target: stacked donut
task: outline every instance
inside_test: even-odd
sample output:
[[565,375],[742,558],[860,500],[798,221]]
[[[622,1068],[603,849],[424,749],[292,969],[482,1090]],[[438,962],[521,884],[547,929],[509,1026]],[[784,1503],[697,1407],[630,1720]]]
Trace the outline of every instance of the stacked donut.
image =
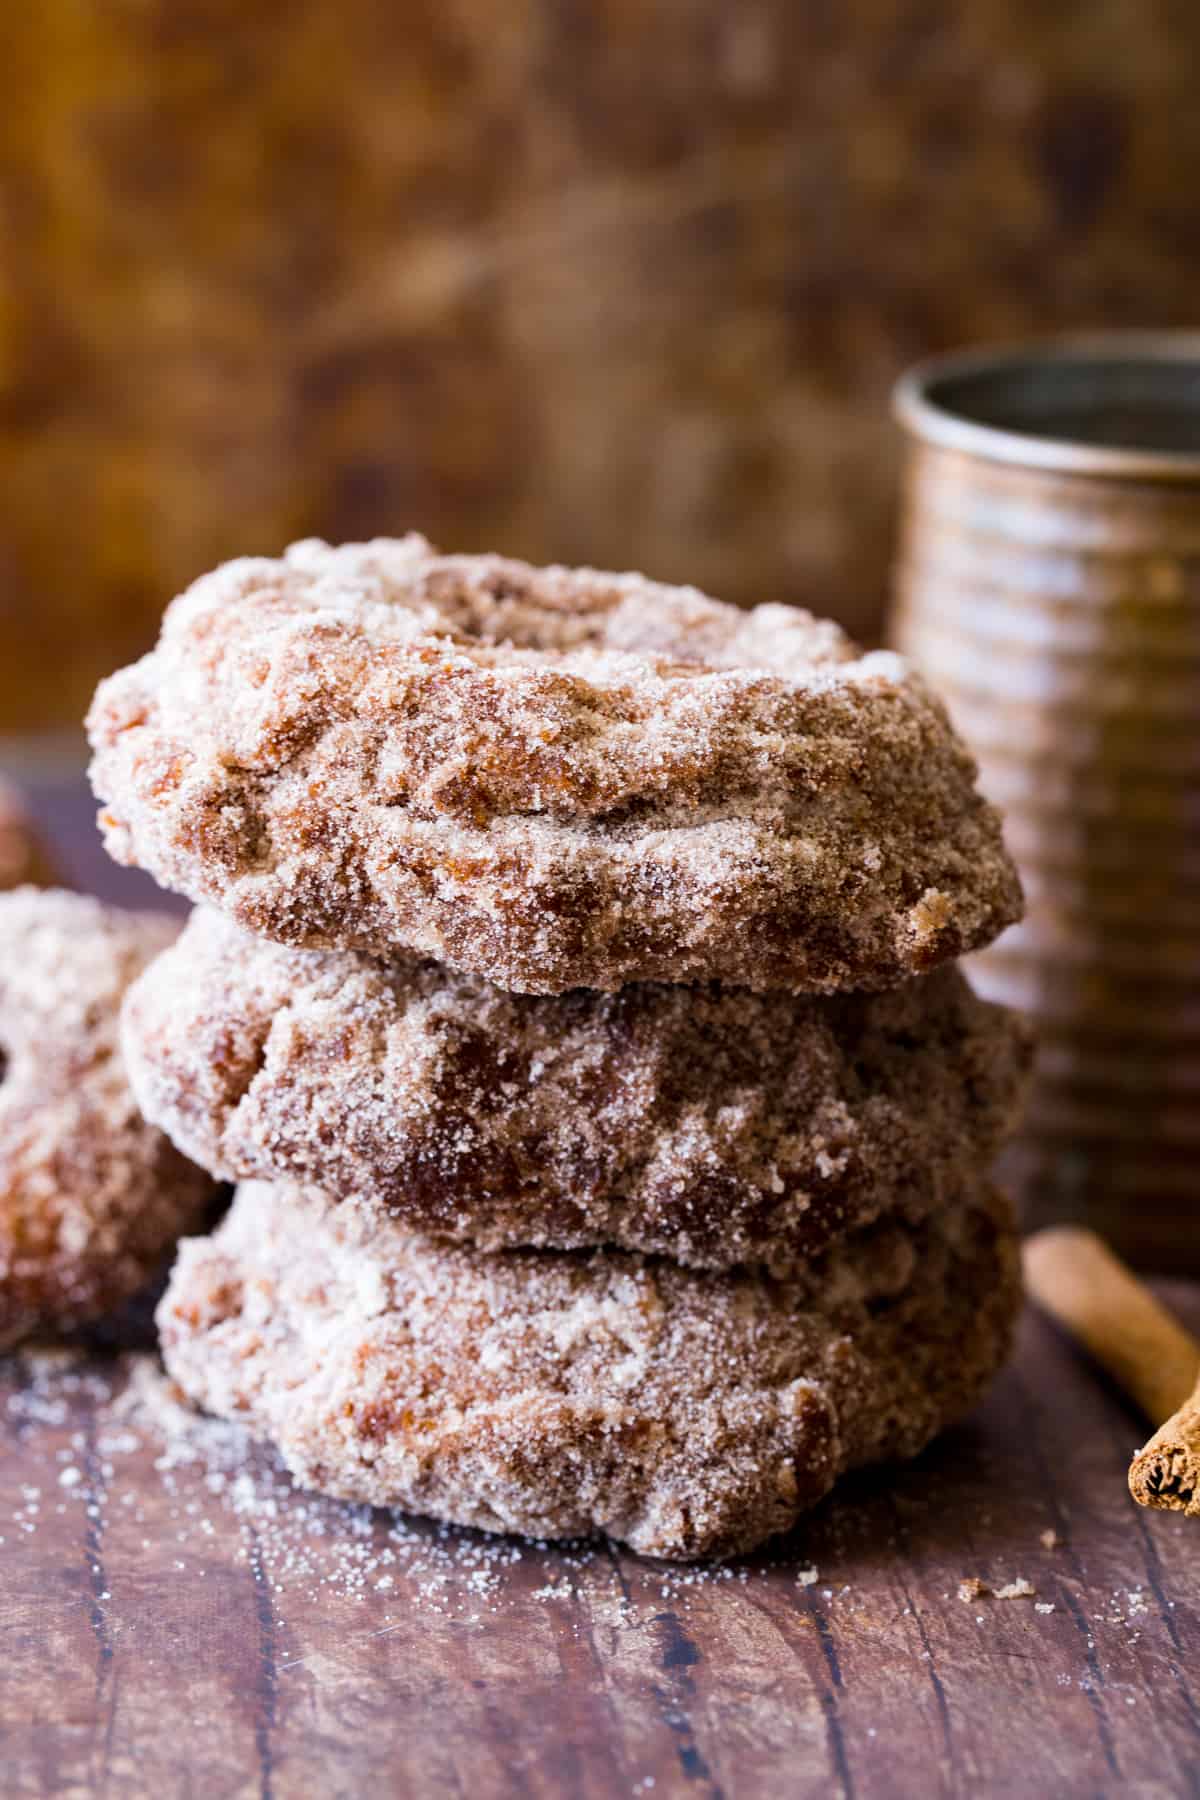
[[219,568],[172,604],[156,651],[102,685],[92,711],[93,774],[109,849],[198,902],[183,936],[139,978],[124,1006],[123,1045],[140,1106],[189,1158],[242,1186],[222,1227],[185,1244],[158,1318],[168,1367],[195,1401],[272,1439],[299,1481],[322,1491],[541,1537],[603,1532],[661,1557],[731,1554],[789,1526],[847,1467],[915,1452],[974,1401],[1006,1350],[1017,1293],[1013,1226],[985,1171],[1018,1106],[1029,1048],[1009,1014],[976,998],[952,963],[1019,915],[1020,892],[992,813],[941,707],[893,654],[860,654],[836,627],[780,605],[745,612],[643,579],[439,554],[413,536],[336,549],[317,542]]

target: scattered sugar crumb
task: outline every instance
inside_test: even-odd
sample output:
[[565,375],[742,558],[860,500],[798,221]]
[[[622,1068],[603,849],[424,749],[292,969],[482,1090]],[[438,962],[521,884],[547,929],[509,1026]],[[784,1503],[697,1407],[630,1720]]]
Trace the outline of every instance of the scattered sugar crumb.
[[797,1571],[795,1579],[797,1585],[801,1587],[807,1587],[815,1585],[819,1579],[819,1571],[814,1564]]
[[1019,1577],[999,1588],[992,1590],[995,1598],[1001,1600],[1007,1600],[1019,1598],[1032,1597],[1036,1594],[1036,1588],[1023,1577]]
[[1054,1603],[1042,1602],[1035,1602],[1035,1611],[1040,1614],[1046,1615],[1051,1614],[1055,1611],[1055,1607]]
[[1000,1600],[1009,1600],[1034,1596],[1037,1590],[1024,1577],[1018,1577],[999,1587],[992,1587],[977,1577],[968,1577],[960,1581],[957,1590],[959,1599],[968,1604],[984,1597],[991,1597]]
[[1059,1542],[1058,1534],[1054,1529],[1049,1528],[1040,1533],[1040,1540],[1043,1547],[1048,1550],[1056,1548]]

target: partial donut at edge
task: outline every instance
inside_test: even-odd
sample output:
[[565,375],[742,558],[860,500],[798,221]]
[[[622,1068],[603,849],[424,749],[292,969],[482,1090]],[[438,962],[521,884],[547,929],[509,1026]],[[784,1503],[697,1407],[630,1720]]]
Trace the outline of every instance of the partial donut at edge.
[[133,1294],[160,1266],[179,1235],[200,1225],[215,1191],[212,1178],[177,1152],[164,1134],[143,1119],[133,1096],[118,1046],[119,1009],[127,987],[179,931],[175,921],[120,911],[78,894],[22,888],[0,896],[0,1348],[38,1331],[62,1333],[100,1316]]

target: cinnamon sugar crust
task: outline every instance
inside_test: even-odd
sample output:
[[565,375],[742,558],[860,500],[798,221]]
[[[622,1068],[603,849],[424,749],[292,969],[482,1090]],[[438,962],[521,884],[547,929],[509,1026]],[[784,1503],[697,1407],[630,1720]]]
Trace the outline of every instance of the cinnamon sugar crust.
[[688,1558],[739,1553],[788,1528],[851,1467],[917,1453],[944,1425],[970,1409],[1006,1354],[1019,1295],[1015,1232],[1007,1205],[981,1188],[914,1228],[889,1221],[845,1241],[805,1274],[780,1283],[761,1272],[703,1274],[617,1251],[473,1253],[414,1237],[296,1187],[247,1184],[215,1236],[185,1242],[158,1316],[167,1369],[197,1404],[274,1442],[300,1485],[357,1501],[396,1506],[458,1523],[546,1538],[604,1533],[654,1557]]
[[754,1260],[781,1268],[894,1207],[915,1218],[955,1193],[964,1173],[985,1165],[1015,1118],[1030,1054],[1029,1038],[1014,1016],[977,998],[957,970],[946,968],[883,995],[797,996],[704,986],[631,985],[615,996],[580,990],[558,997],[511,995],[480,979],[409,959],[383,963],[354,953],[293,950],[258,939],[205,908],[129,991],[122,1020],[125,1058],[141,1109],[191,1157],[221,1177],[304,1180],[417,1230],[487,1247],[617,1245],[716,1269]]
[[997,815],[975,791],[975,767],[938,702],[895,654],[861,654],[837,627],[789,606],[765,605],[748,612],[637,576],[530,566],[493,556],[441,556],[416,535],[338,548],[304,541],[278,559],[240,559],[201,579],[168,609],[157,650],[100,685],[89,721],[105,842],[118,861],[140,863],[169,888],[222,907],[249,929],[289,944],[428,956],[516,991],[614,990],[631,980],[698,981],[809,991],[886,987],[987,942],[1020,914],[1019,883],[1002,844]]
[[0,897],[0,1346],[8,1346],[35,1330],[67,1330],[98,1316],[134,1292],[160,1264],[180,1234],[201,1224],[214,1184],[139,1115],[117,1047],[119,1007],[128,985],[177,932],[173,921],[119,912],[83,896],[26,887]]

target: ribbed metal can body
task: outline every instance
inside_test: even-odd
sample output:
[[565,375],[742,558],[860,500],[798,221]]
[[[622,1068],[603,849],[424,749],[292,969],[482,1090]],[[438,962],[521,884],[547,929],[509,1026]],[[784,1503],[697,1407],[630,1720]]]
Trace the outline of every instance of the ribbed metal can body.
[[1010,437],[1004,455],[990,455],[987,439],[927,430],[919,409],[899,409],[910,434],[895,577],[892,638],[941,693],[980,764],[982,788],[1005,812],[1007,837],[1026,884],[1027,917],[967,965],[982,992],[1032,1014],[1040,1038],[1034,1085],[1024,1126],[1002,1169],[1016,1190],[1029,1226],[1067,1218],[1092,1224],[1139,1265],[1200,1273],[1200,458],[1176,449],[1159,469],[1144,450],[1124,457],[1118,445],[1024,464]]

